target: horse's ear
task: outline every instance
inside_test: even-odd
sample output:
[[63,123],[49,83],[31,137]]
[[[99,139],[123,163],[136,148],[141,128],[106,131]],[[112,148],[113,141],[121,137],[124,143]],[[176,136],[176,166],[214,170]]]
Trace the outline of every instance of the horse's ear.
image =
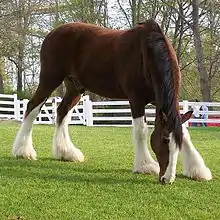
[[186,122],[186,121],[190,119],[193,112],[194,111],[189,111],[185,113],[186,114],[181,115],[181,122],[182,124]]

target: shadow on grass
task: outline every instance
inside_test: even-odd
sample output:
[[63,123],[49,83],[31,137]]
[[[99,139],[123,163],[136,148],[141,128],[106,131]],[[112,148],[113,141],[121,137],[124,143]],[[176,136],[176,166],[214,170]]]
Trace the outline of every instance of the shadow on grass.
[[112,169],[104,168],[98,168],[87,164],[64,162],[60,162],[54,159],[46,158],[40,160],[42,161],[30,161],[21,159],[17,160],[13,158],[9,157],[5,157],[0,159],[0,166],[1,168],[0,175],[11,179],[15,178],[22,179],[40,180],[49,181],[72,182],[77,183],[77,182],[97,184],[104,184],[102,185],[111,184],[111,185],[118,184],[124,184],[128,183],[137,184],[153,184],[157,183],[157,177],[153,176],[149,180],[149,175],[145,175],[147,179],[138,178],[144,175],[136,174],[132,174],[131,170],[127,169],[120,169],[110,168]]
[[185,180],[189,179],[187,180],[192,180],[192,179],[188,177],[183,175],[184,174],[176,174],[176,178],[181,179],[187,179]]

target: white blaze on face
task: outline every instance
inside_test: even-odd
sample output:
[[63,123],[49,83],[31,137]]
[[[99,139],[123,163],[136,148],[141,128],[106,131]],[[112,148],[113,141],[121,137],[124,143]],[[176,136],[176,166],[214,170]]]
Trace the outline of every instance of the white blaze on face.
[[170,183],[174,182],[176,174],[176,168],[178,157],[179,151],[179,147],[177,146],[173,136],[173,133],[170,133],[169,152],[169,161],[165,174],[161,177],[161,181],[165,183]]

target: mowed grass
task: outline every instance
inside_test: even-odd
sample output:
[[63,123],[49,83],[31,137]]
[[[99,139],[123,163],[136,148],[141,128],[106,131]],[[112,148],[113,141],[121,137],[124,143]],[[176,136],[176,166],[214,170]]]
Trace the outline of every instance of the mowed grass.
[[17,160],[11,156],[11,146],[19,127],[19,123],[0,122],[0,219],[21,219],[40,220],[59,219],[63,220],[76,219],[162,219],[220,219],[220,128],[198,128],[190,129],[191,136],[194,144],[204,158],[206,163],[213,173],[214,180],[207,182],[199,182],[187,179],[181,176],[181,163],[178,164],[176,183],[169,185],[160,185],[156,176],[132,174],[133,154],[133,148],[131,142],[131,128],[99,127],[70,126],[70,134],[74,144],[81,149],[85,156],[85,162],[81,163],[61,162],[51,158],[51,142],[54,130],[53,126],[34,125],[33,140],[38,156],[38,161]]

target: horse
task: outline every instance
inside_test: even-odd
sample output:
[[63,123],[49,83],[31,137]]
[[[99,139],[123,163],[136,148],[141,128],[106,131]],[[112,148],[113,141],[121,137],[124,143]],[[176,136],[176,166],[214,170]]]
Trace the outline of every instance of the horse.
[[[38,87],[34,95],[28,103],[24,119],[15,139],[12,149],[12,153],[16,158],[37,159],[37,155],[32,142],[32,125],[41,108],[54,90],[64,82],[66,89],[65,94],[57,110],[56,127],[52,145],[52,155],[59,160],[78,162],[84,161],[84,155],[78,148],[74,146],[70,138],[68,128],[68,118],[71,113],[71,109],[79,102],[81,96],[86,90],[104,97],[115,99],[128,100],[130,105],[133,122],[133,132],[134,158],[133,173],[155,174],[159,176],[159,182],[166,183],[171,183],[175,181],[177,158],[180,150],[183,156],[183,174],[190,178],[200,180],[209,180],[213,177],[201,156],[192,144],[188,131],[182,124],[191,117],[192,112],[187,112],[181,116],[179,112],[179,94],[181,75],[174,49],[156,21],[151,19],[138,23],[134,28],[123,30],[114,30],[86,23],[72,22],[64,24],[52,30],[45,38],[41,46],[40,59],[41,66]],[[148,128],[144,120],[145,114],[145,106],[151,102],[156,108],[155,128],[151,136],[151,145],[158,162],[154,160],[147,145]]]

